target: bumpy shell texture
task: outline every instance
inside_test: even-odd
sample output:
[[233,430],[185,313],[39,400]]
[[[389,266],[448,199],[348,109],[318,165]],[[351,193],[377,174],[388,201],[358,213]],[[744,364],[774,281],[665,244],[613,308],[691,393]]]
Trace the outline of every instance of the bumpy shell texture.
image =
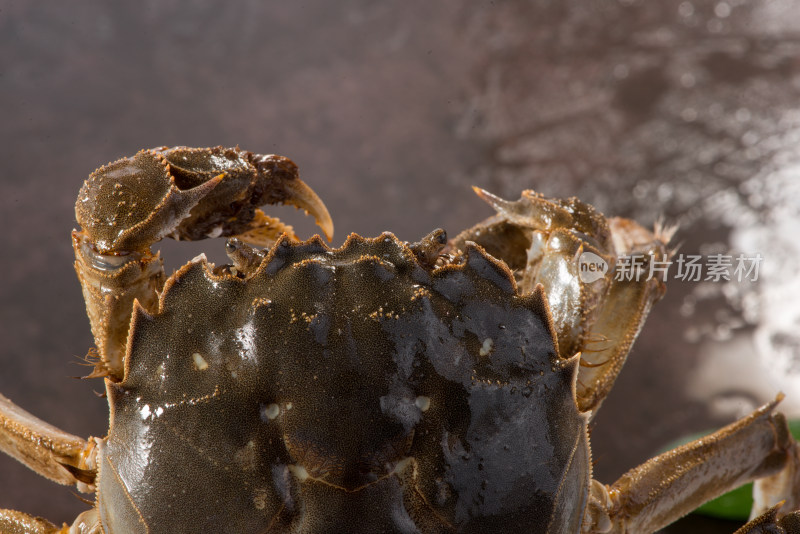
[[214,274],[202,260],[185,266],[168,281],[157,315],[136,310],[126,358],[126,378],[120,383],[107,382],[112,408],[112,427],[103,451],[99,487],[102,521],[115,532],[168,532],[186,529],[201,532],[405,533],[418,532],[577,532],[590,472],[585,418],[576,409],[573,394],[576,361],[559,358],[542,293],[518,296],[508,269],[476,247],[469,248],[464,263],[432,269],[421,266],[407,247],[389,233],[368,241],[353,235],[341,249],[330,250],[317,239],[295,245],[280,240],[250,278]]

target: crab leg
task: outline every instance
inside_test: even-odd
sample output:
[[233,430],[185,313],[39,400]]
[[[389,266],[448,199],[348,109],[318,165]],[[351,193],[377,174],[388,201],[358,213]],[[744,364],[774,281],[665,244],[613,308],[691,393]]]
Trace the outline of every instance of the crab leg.
[[92,467],[95,443],[94,439],[86,440],[62,431],[37,418],[19,407],[4,396],[0,395],[0,450],[16,459],[44,477],[59,483],[67,485],[77,484],[82,491],[91,491],[95,473]]
[[[798,444],[793,440],[782,414],[771,414],[780,398],[758,409],[751,415],[724,428],[717,432],[654,458],[627,473],[611,486],[605,486],[593,480],[582,532],[632,533],[643,534],[654,532],[688,513],[701,504],[749,481],[797,469]],[[794,486],[782,488],[785,494],[793,496],[795,501],[786,503],[787,511],[797,508],[800,497],[800,487],[796,480],[788,482]],[[760,515],[764,510],[760,509],[753,512]]]
[[96,509],[91,509],[79,514],[71,526],[64,524],[59,528],[45,519],[20,512],[6,509],[0,509],[0,532],[4,534],[106,534],[100,521]]
[[57,526],[42,518],[34,517],[24,513],[12,510],[4,509],[0,509],[0,532],[7,534],[54,534],[60,531]]
[[333,232],[333,224],[325,206],[313,191],[299,179],[296,164],[281,156],[255,154],[235,148],[194,149],[183,147],[142,150],[132,158],[124,158],[100,168],[91,175],[82,188],[76,204],[76,217],[83,230],[73,232],[73,246],[76,258],[75,266],[82,288],[100,360],[91,376],[108,376],[115,380],[122,380],[129,325],[135,301],[151,314],[157,311],[159,294],[165,282],[162,260],[149,250],[152,244],[165,236],[187,241],[222,236],[237,236],[244,241],[264,246],[269,245],[285,233],[294,238],[292,228],[265,214],[257,207],[264,204],[291,204],[313,215],[329,241]]

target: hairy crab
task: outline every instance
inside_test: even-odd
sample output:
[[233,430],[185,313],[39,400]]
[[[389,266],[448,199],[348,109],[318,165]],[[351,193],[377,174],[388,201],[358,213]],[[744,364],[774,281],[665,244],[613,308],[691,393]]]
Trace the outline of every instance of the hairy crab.
[[[706,500],[747,481],[757,479],[755,518],[739,532],[800,532],[798,512],[778,519],[779,500],[789,511],[800,506],[800,455],[774,402],[714,434],[648,461],[609,486],[592,479],[587,424],[609,391],[651,307],[665,289],[658,277],[616,278],[610,268],[587,280],[579,271],[584,253],[611,266],[619,257],[638,256],[648,263],[667,259],[668,230],[649,231],[627,219],[607,218],[578,199],[549,200],[527,190],[513,203],[476,189],[498,214],[448,241],[441,229],[410,245],[387,233],[369,240],[352,234],[340,249],[329,249],[318,236],[298,243],[291,229],[260,211],[263,204],[290,203],[312,214],[329,240],[334,227],[322,201],[301,181],[291,160],[233,149],[157,148],[100,167],[84,184],[75,209],[81,230],[73,232],[76,265],[98,351],[92,377],[104,377],[110,412],[108,436],[85,440],[52,427],[0,396],[0,448],[45,477],[95,494],[94,506],[63,528],[16,511],[0,510],[2,533],[146,533],[170,532],[301,533],[525,533],[654,532]],[[224,236],[231,265],[213,266],[201,255],[167,278],[151,245],[165,236],[189,240]]]

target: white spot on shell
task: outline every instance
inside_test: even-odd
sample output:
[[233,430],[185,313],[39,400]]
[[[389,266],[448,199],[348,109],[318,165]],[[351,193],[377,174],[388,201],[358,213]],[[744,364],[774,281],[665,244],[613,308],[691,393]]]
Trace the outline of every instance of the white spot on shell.
[[295,464],[293,465],[289,465],[288,468],[293,475],[301,482],[305,481],[310,475],[304,467],[300,465]]
[[273,403],[266,406],[262,407],[261,412],[261,417],[263,421],[270,420],[274,420],[280,413],[280,409],[279,404]]
[[140,409],[140,413],[141,417],[143,420],[148,418],[151,414],[150,406],[147,404]]
[[193,361],[195,366],[198,370],[203,371],[208,368],[208,362],[197,352],[192,354]]
[[294,405],[290,402],[286,403],[286,408],[287,410],[291,410],[293,406]]
[[415,400],[415,405],[423,412],[427,411],[430,406],[430,398],[426,396],[418,396]]
[[240,355],[243,359],[255,362],[256,361],[258,352],[256,346],[256,329],[254,323],[250,321],[236,331],[235,334],[236,339],[240,347]]
[[158,417],[163,414],[164,410],[164,408],[162,407],[158,407],[157,409],[156,407],[155,413],[154,411],[156,417]]
[[490,338],[486,338],[483,342],[481,349],[479,351],[479,355],[483,357],[484,356],[486,356],[492,351],[493,347],[493,340]]

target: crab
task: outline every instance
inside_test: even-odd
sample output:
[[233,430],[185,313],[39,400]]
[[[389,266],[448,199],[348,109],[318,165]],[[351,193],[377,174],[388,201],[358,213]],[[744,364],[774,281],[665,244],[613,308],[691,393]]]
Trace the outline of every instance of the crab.
[[[578,199],[554,200],[526,190],[517,201],[507,201],[476,188],[497,214],[450,240],[439,228],[415,243],[402,242],[389,232],[368,240],[352,233],[340,248],[330,249],[318,235],[300,243],[290,227],[260,210],[264,204],[289,203],[312,214],[330,242],[334,227],[323,202],[298,176],[296,164],[284,157],[258,155],[235,148],[158,147],[111,163],[93,172],[79,193],[75,211],[82,230],[72,232],[76,264],[96,345],[92,377],[103,377],[110,410],[109,435],[84,439],[56,429],[0,396],[0,449],[49,479],[95,495],[94,504],[68,527],[12,510],[0,510],[2,533],[154,533],[205,532],[334,534],[351,533],[650,533],[675,520],[699,504],[745,482],[756,479],[754,519],[738,532],[800,533],[800,513],[778,514],[800,507],[800,454],[774,401],[712,435],[658,456],[607,485],[593,479],[587,426],[607,396],[652,305],[664,294],[665,284],[658,276],[638,276],[669,257],[669,229],[647,230],[629,219],[606,217]],[[185,241],[224,236],[230,264],[215,267],[202,254],[166,278],[160,257],[150,246],[166,236]],[[612,266],[622,258],[638,258],[637,276],[616,277]],[[586,256],[605,268],[583,276]]]

